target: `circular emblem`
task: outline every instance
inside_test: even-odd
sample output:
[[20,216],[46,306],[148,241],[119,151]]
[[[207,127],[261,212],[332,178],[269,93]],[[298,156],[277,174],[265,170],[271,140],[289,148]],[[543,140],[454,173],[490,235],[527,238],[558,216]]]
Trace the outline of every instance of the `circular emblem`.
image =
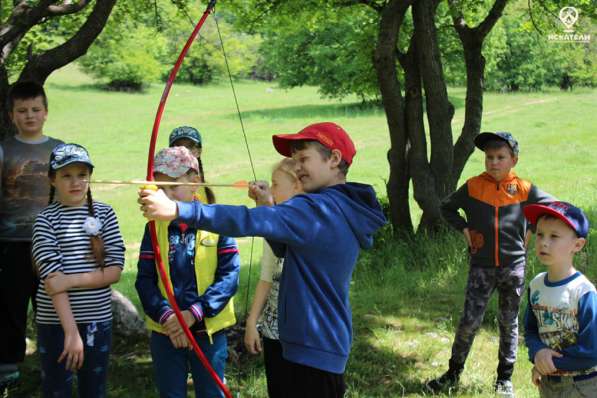
[[567,27],[566,31],[572,31],[572,28],[577,21],[579,13],[577,9],[571,6],[567,6],[562,8],[559,13],[559,18],[562,23]]

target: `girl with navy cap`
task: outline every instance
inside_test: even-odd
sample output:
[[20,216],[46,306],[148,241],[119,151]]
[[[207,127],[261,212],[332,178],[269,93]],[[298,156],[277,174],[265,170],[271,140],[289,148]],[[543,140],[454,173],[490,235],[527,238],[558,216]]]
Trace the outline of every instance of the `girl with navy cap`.
[[124,264],[124,244],[114,211],[109,205],[92,200],[89,181],[94,167],[86,150],[78,144],[63,144],[56,147],[51,154],[48,174],[51,185],[49,204],[38,216],[34,225],[32,254],[38,269],[41,281],[37,296],[38,306],[36,316],[38,335],[38,348],[42,372],[41,389],[44,397],[71,397],[73,374],[77,373],[79,397],[105,397],[109,353],[111,344],[112,318],[110,285],[118,281]]

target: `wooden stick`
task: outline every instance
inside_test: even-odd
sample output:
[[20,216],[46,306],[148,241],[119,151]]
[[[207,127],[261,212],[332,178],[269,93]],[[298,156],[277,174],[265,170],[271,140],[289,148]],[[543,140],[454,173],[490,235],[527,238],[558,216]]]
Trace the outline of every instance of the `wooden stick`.
[[135,180],[91,180],[90,182],[93,184],[126,185],[146,185],[169,186],[200,186],[221,187],[244,188],[248,188],[248,182],[243,180],[237,181],[231,184],[203,183],[182,182],[172,181],[157,181]]

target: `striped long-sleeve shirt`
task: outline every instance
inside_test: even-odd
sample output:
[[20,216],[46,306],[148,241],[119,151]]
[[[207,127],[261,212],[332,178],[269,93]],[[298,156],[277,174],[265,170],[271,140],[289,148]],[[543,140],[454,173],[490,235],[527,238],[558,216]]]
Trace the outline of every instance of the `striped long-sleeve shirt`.
[[[34,225],[32,254],[39,271],[41,281],[37,294],[37,322],[43,324],[59,324],[60,321],[53,305],[51,297],[45,291],[44,280],[50,273],[59,271],[65,274],[92,272],[100,268],[91,252],[90,236],[83,230],[83,224],[89,215],[87,205],[79,207],[68,207],[56,202],[45,208],[38,216]],[[69,289],[68,294],[72,312],[76,322],[98,322],[112,319],[111,306],[111,288],[107,287],[90,289],[84,288]],[[95,217],[99,219],[102,225],[100,233],[105,245],[105,265],[124,267],[124,255],[125,249],[115,213],[109,205],[98,202],[93,202]]]

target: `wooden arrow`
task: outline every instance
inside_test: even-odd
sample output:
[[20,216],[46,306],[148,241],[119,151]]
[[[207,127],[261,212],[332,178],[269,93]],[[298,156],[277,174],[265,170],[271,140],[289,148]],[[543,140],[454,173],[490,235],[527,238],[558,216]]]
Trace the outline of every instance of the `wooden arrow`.
[[93,184],[126,185],[146,185],[169,186],[198,186],[221,187],[227,187],[243,189],[248,187],[248,182],[243,180],[237,181],[231,184],[205,183],[180,182],[176,181],[162,181],[130,180],[91,180],[90,182]]

